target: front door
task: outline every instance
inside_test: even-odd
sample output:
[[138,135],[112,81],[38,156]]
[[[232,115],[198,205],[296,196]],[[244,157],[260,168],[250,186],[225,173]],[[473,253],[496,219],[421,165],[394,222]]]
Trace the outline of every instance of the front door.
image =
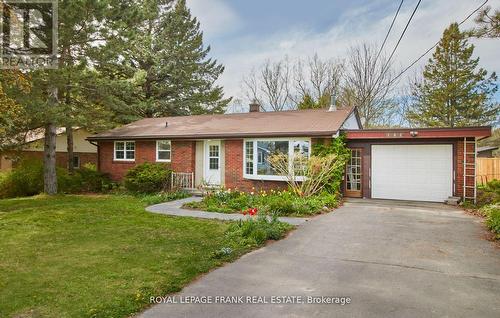
[[348,197],[362,197],[362,149],[351,149],[351,157],[347,165],[346,174],[345,195]]
[[205,142],[205,155],[204,180],[208,185],[217,186],[221,185],[221,157],[220,153],[221,149],[221,144],[220,140],[211,140]]

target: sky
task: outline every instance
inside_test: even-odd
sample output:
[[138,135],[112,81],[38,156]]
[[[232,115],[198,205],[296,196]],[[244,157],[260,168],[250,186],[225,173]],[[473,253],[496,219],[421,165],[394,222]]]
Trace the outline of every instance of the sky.
[[[204,36],[204,42],[211,47],[210,56],[216,59],[226,67],[218,82],[224,87],[225,95],[243,98],[241,83],[243,76],[261,65],[267,60],[276,61],[286,56],[290,58],[306,58],[315,54],[324,59],[344,59],[350,46],[365,42],[379,46],[384,38],[399,4],[400,0],[349,0],[186,0],[193,14],[199,19]],[[450,23],[462,20],[485,0],[422,0],[420,5],[393,58],[396,70],[401,70],[408,65],[440,39],[443,31]],[[476,47],[475,56],[480,56],[480,66],[491,72],[500,70],[500,39],[475,39],[471,41]],[[418,0],[405,0],[385,47],[389,54],[402,31]],[[407,73],[411,75],[420,70],[428,59],[424,58]],[[474,25],[473,16],[461,28],[466,29]],[[500,0],[490,0],[488,4],[494,7],[500,7]],[[496,97],[500,101],[500,92]]]

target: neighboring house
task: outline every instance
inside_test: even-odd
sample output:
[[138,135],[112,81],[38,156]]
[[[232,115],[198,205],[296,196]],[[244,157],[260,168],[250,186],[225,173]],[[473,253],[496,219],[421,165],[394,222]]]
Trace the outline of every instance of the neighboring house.
[[[44,139],[44,129],[36,129],[26,133],[25,142],[20,150],[6,153],[0,154],[0,171],[8,171],[13,168],[20,159],[25,158],[37,158],[43,161]],[[72,160],[75,168],[77,169],[87,163],[97,163],[97,147],[85,139],[93,135],[82,128],[74,128],[73,135],[73,146],[74,152]],[[58,166],[64,167],[68,167],[67,142],[67,137],[65,132],[65,128],[58,128],[56,139],[56,162]]]
[[115,180],[121,180],[128,169],[144,162],[166,163],[176,173],[174,179],[182,176],[184,187],[192,188],[207,184],[235,188],[246,191],[287,187],[283,176],[276,175],[266,159],[269,154],[279,150],[292,157],[299,152],[308,156],[311,152],[311,146],[316,143],[327,143],[345,130],[353,154],[347,168],[343,192],[348,196],[372,198],[442,201],[451,196],[475,197],[474,177],[475,147],[476,139],[491,135],[490,127],[444,129],[400,129],[362,130],[356,108],[325,109],[273,112],[258,112],[259,107],[251,104],[250,113],[172,117],[143,119],[116,129],[88,137],[90,141],[98,143],[98,166],[101,171],[107,173]]
[[477,150],[477,157],[484,158],[492,158],[494,157],[493,152],[499,148],[498,146],[486,146],[482,147],[478,147]]

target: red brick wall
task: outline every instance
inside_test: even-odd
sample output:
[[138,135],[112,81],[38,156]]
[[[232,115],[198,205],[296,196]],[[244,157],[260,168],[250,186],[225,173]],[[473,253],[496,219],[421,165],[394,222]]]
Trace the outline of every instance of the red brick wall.
[[172,141],[172,170],[179,172],[195,172],[195,161],[196,145],[195,141]]
[[[237,188],[243,191],[264,190],[287,188],[286,182],[276,181],[251,180],[243,178],[243,139],[237,140],[225,140],[225,188]],[[156,162],[156,141],[136,141],[136,158],[135,162],[131,162],[113,161],[113,141],[99,143],[100,158],[99,167],[100,171],[110,174],[111,178],[118,181],[122,179],[127,170],[138,164],[145,162]],[[195,172],[195,159],[196,145],[194,141],[172,141],[172,161],[170,166],[174,171],[183,172]],[[459,196],[463,196],[463,140],[457,140],[455,144],[455,188],[454,195]],[[58,153],[58,164],[66,165],[66,160],[64,157],[65,153]],[[474,185],[474,177],[466,177],[467,185]],[[468,148],[467,152],[474,152],[474,144],[468,144]],[[473,188],[468,188],[467,196],[473,196]],[[472,163],[475,155],[468,155],[467,160]],[[467,174],[473,175],[475,170],[469,169]],[[94,162],[89,159],[87,161],[81,156],[82,164],[89,161]],[[321,139],[314,139],[313,143],[321,142]],[[41,152],[39,157],[42,158]]]
[[[464,140],[458,140],[456,146],[456,172],[455,191],[454,195],[459,197],[463,196],[464,172]],[[475,172],[474,165],[467,165],[466,176],[465,182],[467,186],[474,186],[474,177]],[[475,145],[472,143],[467,143],[467,147],[466,152],[468,153],[466,156],[466,162],[470,164],[470,163],[474,163],[474,157]],[[467,197],[474,197],[474,188],[466,188],[466,193]],[[469,139],[469,141],[473,141],[473,139]]]
[[[111,141],[98,142],[99,148],[99,171],[109,174],[110,178],[116,181],[120,181],[129,169],[135,166],[136,164],[145,162],[141,160],[141,152],[148,153],[147,149],[151,142],[142,143],[140,142],[136,142],[135,147],[135,155],[136,159],[135,162],[123,161],[117,161],[113,160],[114,156],[114,143],[115,142]],[[155,148],[150,149],[152,154],[154,154]]]
[[251,180],[243,178],[243,140],[225,140],[225,188],[236,188],[241,191],[245,191],[249,192],[254,191],[276,189],[282,189],[287,187],[286,182],[278,181],[273,181]]
[[[139,164],[146,162],[156,163],[156,140],[137,140],[135,143],[135,161],[117,161],[113,160],[114,156],[114,141],[105,141],[99,142],[99,170],[110,175],[111,178],[116,181],[120,181],[129,169]],[[172,161],[169,165],[174,171],[183,172],[194,172],[195,168],[195,141],[172,141]]]

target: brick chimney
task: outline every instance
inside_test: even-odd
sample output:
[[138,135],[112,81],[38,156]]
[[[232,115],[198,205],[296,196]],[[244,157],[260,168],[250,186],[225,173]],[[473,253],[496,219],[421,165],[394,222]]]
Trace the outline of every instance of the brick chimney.
[[260,105],[257,100],[253,100],[252,103],[249,104],[250,108],[249,106],[249,112],[260,112]]

